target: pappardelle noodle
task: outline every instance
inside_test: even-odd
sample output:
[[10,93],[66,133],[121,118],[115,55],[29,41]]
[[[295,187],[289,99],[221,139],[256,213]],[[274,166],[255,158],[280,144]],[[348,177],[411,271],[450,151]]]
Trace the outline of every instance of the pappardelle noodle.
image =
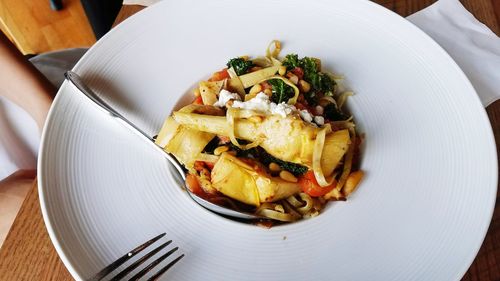
[[343,110],[346,99],[353,94],[341,86],[342,77],[322,70],[320,59],[289,54],[280,59],[281,43],[275,40],[268,46],[265,56],[252,58],[245,56],[234,58],[227,62],[227,67],[215,73],[206,81],[201,81],[194,91],[194,101],[175,112],[165,121],[156,139],[157,144],[173,155],[187,170],[186,186],[194,193],[214,203],[254,213],[273,221],[289,222],[318,215],[329,200],[345,200],[356,188],[364,174],[359,168],[359,147],[361,140],[356,131],[353,117]]

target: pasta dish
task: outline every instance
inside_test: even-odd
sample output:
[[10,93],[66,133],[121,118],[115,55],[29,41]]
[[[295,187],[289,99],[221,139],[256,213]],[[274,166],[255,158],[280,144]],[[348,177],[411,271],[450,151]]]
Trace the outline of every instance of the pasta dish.
[[156,139],[156,143],[175,156],[187,171],[186,186],[195,194],[217,204],[253,213],[273,221],[289,222],[318,215],[329,201],[346,199],[356,188],[364,174],[359,168],[361,138],[356,132],[354,119],[343,109],[347,98],[353,94],[349,91],[345,91],[341,84],[343,77],[322,70],[320,59],[289,54],[280,59],[281,43],[275,40],[268,46],[265,56],[253,58],[246,56],[234,58],[227,62],[227,67],[215,73],[206,81],[201,81],[194,91],[194,101],[171,114],[165,121]]

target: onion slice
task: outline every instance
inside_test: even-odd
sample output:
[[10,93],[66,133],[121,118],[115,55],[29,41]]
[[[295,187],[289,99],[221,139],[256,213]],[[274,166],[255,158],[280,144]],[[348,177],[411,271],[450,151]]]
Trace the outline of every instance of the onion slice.
[[336,189],[340,192],[344,185],[351,171],[354,152],[354,145],[353,145],[356,141],[356,137],[357,137],[354,129],[349,127],[349,131],[351,135],[351,144],[345,156],[345,159],[343,171],[336,186]]
[[197,156],[196,160],[199,161],[214,163],[215,163],[219,160],[220,156],[218,156],[210,154],[205,153],[201,153]]
[[[273,40],[268,46],[266,50],[266,57],[271,58],[277,58],[281,50],[281,42],[277,40]],[[274,45],[274,50],[273,48]]]
[[326,134],[331,132],[331,128],[329,124],[326,124],[318,133],[314,144],[313,157],[313,170],[316,180],[321,187],[325,187],[332,184],[334,179],[333,176],[329,182],[325,178],[321,165],[321,159],[325,141]]
[[353,92],[349,91],[346,91],[339,96],[337,100],[337,104],[339,109],[342,108],[346,101],[349,96],[353,96]]
[[[235,136],[234,119],[239,117],[238,114],[240,111],[234,108],[230,107],[229,109],[228,107],[226,114],[227,122],[229,127],[228,131],[230,140],[232,144],[243,150],[245,150],[256,147],[263,141],[262,139],[258,139],[251,143],[244,145],[239,144]],[[250,117],[250,113],[252,113],[253,112],[248,110],[246,111],[242,111],[241,110],[241,115]]]
[[288,222],[296,220],[296,219],[292,214],[278,211],[276,209],[277,204],[273,203],[264,203],[256,210],[256,214],[260,216],[275,220],[281,221]]

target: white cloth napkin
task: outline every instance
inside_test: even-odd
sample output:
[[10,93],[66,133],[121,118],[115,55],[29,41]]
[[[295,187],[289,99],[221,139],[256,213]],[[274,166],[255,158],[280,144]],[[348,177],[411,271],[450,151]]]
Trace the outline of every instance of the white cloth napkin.
[[452,58],[456,61],[472,83],[482,102],[485,107],[500,98],[500,38],[493,33],[489,28],[477,20],[471,13],[466,10],[458,0],[440,0],[431,6],[406,18],[425,32],[447,51]]

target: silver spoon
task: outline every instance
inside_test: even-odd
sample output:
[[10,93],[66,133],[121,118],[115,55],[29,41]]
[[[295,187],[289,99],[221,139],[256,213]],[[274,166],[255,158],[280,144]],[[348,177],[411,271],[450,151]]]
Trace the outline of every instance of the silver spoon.
[[[95,94],[83,81],[79,75],[71,71],[67,71],[65,74],[66,79],[76,86],[80,91],[82,93],[102,109],[116,119],[126,126],[142,138],[147,143],[154,147],[156,150],[160,151],[175,168],[184,183],[185,182],[186,176],[182,167],[174,157],[156,144],[153,138],[149,137],[146,133],[120,114]],[[250,220],[251,219],[261,219],[262,217],[249,213],[238,211],[217,205],[202,198],[193,193],[188,188],[184,187],[191,199],[203,207],[211,211],[222,215],[240,219]]]

